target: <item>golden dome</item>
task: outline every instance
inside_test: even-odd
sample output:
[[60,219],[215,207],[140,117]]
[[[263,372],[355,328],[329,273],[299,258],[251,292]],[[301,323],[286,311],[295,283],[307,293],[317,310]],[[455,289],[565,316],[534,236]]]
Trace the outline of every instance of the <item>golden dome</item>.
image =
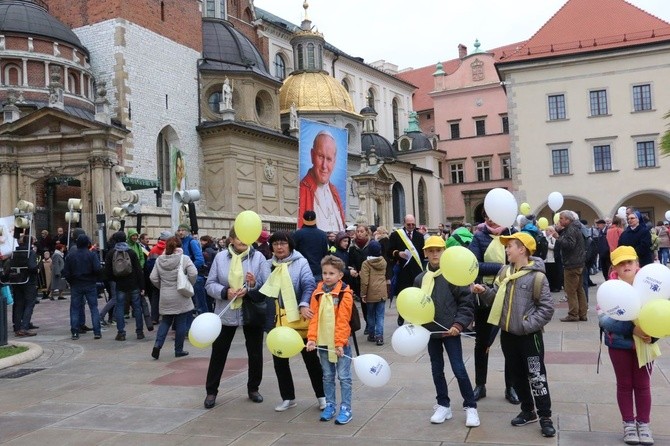
[[288,113],[293,103],[298,111],[329,112],[342,112],[356,114],[351,97],[344,87],[334,78],[324,72],[301,72],[289,76],[284,82],[280,90],[280,113]]

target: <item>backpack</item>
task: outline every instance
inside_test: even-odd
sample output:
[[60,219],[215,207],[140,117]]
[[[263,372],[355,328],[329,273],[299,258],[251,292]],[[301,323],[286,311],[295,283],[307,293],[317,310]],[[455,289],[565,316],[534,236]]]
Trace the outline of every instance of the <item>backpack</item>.
[[122,277],[129,276],[132,272],[132,264],[131,259],[127,251],[115,251],[113,256],[112,267],[112,272],[115,277]]
[[595,241],[592,235],[584,237],[585,245],[585,265],[588,269],[595,264],[598,253],[598,243],[596,239]]
[[660,245],[660,239],[657,233],[655,232],[651,232],[651,243],[650,247],[651,251],[656,251],[659,249]]
[[[534,277],[533,288],[533,300],[537,303],[539,302],[544,278],[547,275],[541,271],[537,271]],[[509,264],[504,266],[499,274],[502,278],[507,274],[507,270],[512,267]]]
[[534,256],[545,260],[548,254],[549,246],[548,242],[545,236],[541,232],[536,239],[536,248]]
[[[352,307],[351,316],[349,322],[350,327],[352,336],[357,331],[361,329],[361,324],[360,315],[357,307],[354,300],[352,303]],[[342,297],[345,291],[348,289],[352,291],[348,286],[343,287],[338,295],[338,303]],[[319,298],[315,296],[318,302]],[[353,291],[352,293],[352,299],[353,297]]]

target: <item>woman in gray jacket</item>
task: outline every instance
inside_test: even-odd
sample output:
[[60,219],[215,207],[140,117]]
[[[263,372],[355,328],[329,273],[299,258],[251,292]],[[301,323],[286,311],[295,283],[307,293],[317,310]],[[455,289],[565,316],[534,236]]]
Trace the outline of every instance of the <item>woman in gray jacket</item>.
[[222,314],[222,331],[213,343],[206,381],[206,398],[203,405],[207,409],[214,408],[218,389],[230,347],[238,326],[242,326],[248,358],[248,376],[247,387],[249,399],[256,403],[260,403],[264,400],[259,391],[263,367],[263,320],[258,324],[244,323],[242,307],[243,299],[251,299],[263,282],[261,273],[261,269],[266,259],[263,255],[237,238],[234,228],[229,233],[230,242],[227,249],[219,252],[212,263],[205,286],[208,295],[216,300],[215,313],[220,313],[229,303],[231,307]]
[[514,426],[520,426],[540,420],[541,434],[546,437],[554,437],[556,432],[551,419],[551,402],[544,360],[543,327],[551,320],[554,310],[542,259],[530,256],[536,249],[535,238],[526,232],[518,232],[512,235],[499,237],[499,242],[505,245],[506,256],[510,264],[502,268],[495,278],[492,288],[478,284],[472,286],[473,292],[480,295],[480,300],[492,305],[488,323],[501,327],[501,347],[515,384],[515,388],[521,402],[521,413],[510,422]]
[[174,236],[167,239],[164,253],[157,258],[155,265],[150,275],[150,279],[154,286],[160,290],[159,312],[162,317],[157,333],[152,355],[153,359],[158,359],[169,329],[175,323],[175,357],[182,357],[188,355],[188,352],[183,350],[184,341],[192,320],[192,312],[194,308],[191,297],[184,297],[177,289],[177,275],[182,259],[185,272],[191,284],[195,283],[197,276],[197,270],[190,258],[183,255],[181,238]]

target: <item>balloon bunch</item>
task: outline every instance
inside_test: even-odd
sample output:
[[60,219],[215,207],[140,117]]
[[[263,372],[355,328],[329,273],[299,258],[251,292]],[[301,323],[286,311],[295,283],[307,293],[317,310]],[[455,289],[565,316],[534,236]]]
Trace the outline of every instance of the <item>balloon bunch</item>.
[[597,289],[597,299],[599,311],[615,320],[626,321],[636,321],[644,332],[653,337],[660,338],[670,335],[670,269],[661,264],[653,263],[645,266],[638,271],[632,285],[620,280],[608,280]]

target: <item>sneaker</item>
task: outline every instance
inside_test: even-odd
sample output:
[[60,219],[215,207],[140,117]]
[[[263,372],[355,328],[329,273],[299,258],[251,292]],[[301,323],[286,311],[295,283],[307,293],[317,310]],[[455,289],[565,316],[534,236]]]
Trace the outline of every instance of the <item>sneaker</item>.
[[293,400],[285,400],[280,404],[275,407],[275,411],[280,412],[282,412],[297,406],[297,403]]
[[334,405],[332,404],[327,404],[326,406],[321,413],[320,420],[326,422],[332,420],[332,419],[335,415],[336,410]]
[[118,333],[115,338],[116,341],[124,341],[126,340],[126,336],[125,333]]
[[335,421],[335,424],[342,425],[349,423],[352,419],[352,413],[349,407],[345,405],[341,405],[339,413]]
[[649,425],[649,423],[641,423],[637,422],[637,427],[639,439],[639,445],[653,445],[654,441],[652,435]]
[[510,422],[514,426],[522,426],[533,422],[537,422],[538,418],[537,414],[533,411],[528,412],[522,411]]
[[556,435],[556,431],[553,425],[553,423],[550,417],[542,417],[541,416],[540,421],[541,432],[544,437],[553,437]]
[[435,412],[430,419],[431,423],[436,424],[441,424],[446,420],[451,419],[453,415],[450,407],[446,407],[441,405],[434,405]]
[[319,409],[323,411],[326,407],[326,398],[324,397],[318,397],[317,400],[319,405]]
[[139,332],[141,333],[137,333],[137,339],[140,340],[141,340],[145,339],[145,336],[143,332]]
[[625,444],[632,445],[637,445],[641,442],[638,434],[638,430],[635,422],[623,422],[624,434],[623,439]]
[[109,326],[108,322],[104,320],[101,320],[101,326],[105,327]]
[[71,339],[74,340],[78,340],[79,338],[79,334],[77,333],[72,333]]
[[466,411],[466,424],[465,422],[466,427],[476,427],[480,426],[480,421],[477,410],[476,408],[469,407],[465,409]]
[[94,337],[95,340],[98,340],[102,338],[101,334],[95,334]]
[[376,339],[376,344],[377,346],[381,346],[384,345],[384,341],[383,336],[377,336]]
[[370,342],[375,342],[376,340],[374,335],[372,334],[368,334],[367,337],[367,341]]

